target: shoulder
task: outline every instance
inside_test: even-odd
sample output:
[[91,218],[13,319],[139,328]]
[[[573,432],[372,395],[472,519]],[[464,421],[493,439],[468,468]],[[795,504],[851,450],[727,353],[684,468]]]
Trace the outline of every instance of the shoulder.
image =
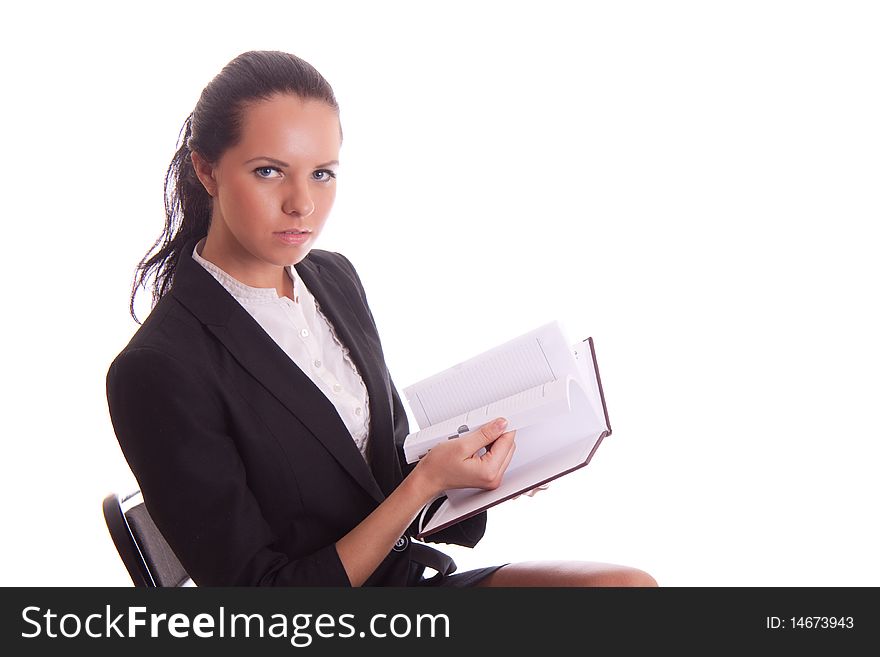
[[356,273],[354,268],[349,259],[341,253],[322,249],[312,249],[305,258],[316,265],[320,268],[332,271],[343,271],[349,273]]
[[214,360],[212,342],[204,327],[172,294],[166,294],[157,304],[126,344],[111,362],[107,374],[108,381],[115,379],[119,381],[139,379],[148,372],[152,381],[158,384],[159,374],[167,372],[169,379],[180,380],[182,372],[189,372],[193,377],[202,378],[197,373],[207,367]]
[[343,253],[319,249],[312,249],[306,258],[312,264],[317,266],[321,275],[331,277],[344,287],[353,287],[363,298],[365,294],[361,280],[355,268],[349,259]]
[[193,337],[202,332],[202,325],[191,313],[187,311],[173,295],[167,293],[154,307],[123,349],[121,353],[140,348],[150,348],[160,351],[166,351],[173,355],[179,350],[182,344],[188,342],[188,338]]

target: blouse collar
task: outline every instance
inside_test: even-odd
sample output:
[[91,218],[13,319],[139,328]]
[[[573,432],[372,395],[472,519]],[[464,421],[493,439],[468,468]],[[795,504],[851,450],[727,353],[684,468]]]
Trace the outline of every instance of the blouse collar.
[[[193,250],[193,259],[201,265],[234,297],[241,302],[252,302],[266,303],[275,301],[280,298],[275,287],[264,288],[252,287],[237,280],[213,263],[203,258],[199,252],[203,247],[206,238],[202,238],[195,246]],[[293,282],[295,295],[300,294],[304,287],[294,267],[288,264],[285,269]]]

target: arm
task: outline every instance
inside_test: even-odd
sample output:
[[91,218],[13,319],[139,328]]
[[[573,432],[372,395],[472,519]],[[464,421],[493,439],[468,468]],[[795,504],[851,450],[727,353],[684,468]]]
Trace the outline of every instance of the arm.
[[[194,581],[201,585],[235,585],[338,586],[361,585],[380,564],[426,502],[442,489],[463,486],[496,487],[513,453],[513,431],[498,438],[499,431],[484,428],[432,451],[384,502],[342,538],[297,559],[277,549],[278,537],[273,533],[247,483],[247,477],[218,389],[167,354],[143,347],[128,351],[115,360],[108,373],[107,389],[111,418],[124,454],[136,476],[152,518]],[[480,458],[474,454],[494,440],[493,448]]]
[[215,382],[209,381],[170,356],[154,349],[140,348],[124,352],[111,365],[107,378],[107,395],[111,419],[125,457],[137,479],[151,516],[191,577],[198,585],[284,585],[289,586],[350,585],[347,574],[332,544],[296,559],[274,547],[278,541],[248,485],[246,469],[235,443],[234,432]]
[[[379,507],[335,545],[353,585],[360,585],[375,569],[399,537],[413,521],[423,506],[438,493],[451,488],[476,487],[491,489],[497,488],[514,452],[514,432],[502,433],[506,422],[502,424],[496,422],[486,424],[478,430],[433,448]],[[482,456],[477,455],[483,446],[488,449]]]

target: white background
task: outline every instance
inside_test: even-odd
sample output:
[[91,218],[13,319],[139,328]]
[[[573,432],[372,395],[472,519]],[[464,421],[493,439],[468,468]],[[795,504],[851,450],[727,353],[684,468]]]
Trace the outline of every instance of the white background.
[[0,582],[5,585],[131,585],[102,522],[101,498],[135,486],[113,435],[103,391],[106,368],[137,327],[126,310],[134,267],[161,232],[162,184],[180,126],[206,84],[228,60],[246,49],[285,49],[310,61],[335,86],[345,133],[337,204],[317,247],[346,253],[361,274],[398,389],[555,318],[577,338],[594,337],[614,432],[588,467],[556,482],[545,492],[492,510],[487,535],[476,550],[450,549],[461,569],[524,559],[583,559],[638,565],[664,585],[880,585],[876,466],[880,454],[877,235],[880,163],[880,11],[870,2],[542,2],[289,2],[55,3],[5,9],[2,29],[2,118],[3,445],[0,469],[3,534]]

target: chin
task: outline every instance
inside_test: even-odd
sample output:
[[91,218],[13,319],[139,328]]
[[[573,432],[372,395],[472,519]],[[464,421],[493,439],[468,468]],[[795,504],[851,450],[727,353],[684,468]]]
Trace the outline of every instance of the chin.
[[288,255],[286,259],[285,265],[294,265],[302,261],[308,255],[312,247],[309,245],[307,245],[296,249],[296,251]]

